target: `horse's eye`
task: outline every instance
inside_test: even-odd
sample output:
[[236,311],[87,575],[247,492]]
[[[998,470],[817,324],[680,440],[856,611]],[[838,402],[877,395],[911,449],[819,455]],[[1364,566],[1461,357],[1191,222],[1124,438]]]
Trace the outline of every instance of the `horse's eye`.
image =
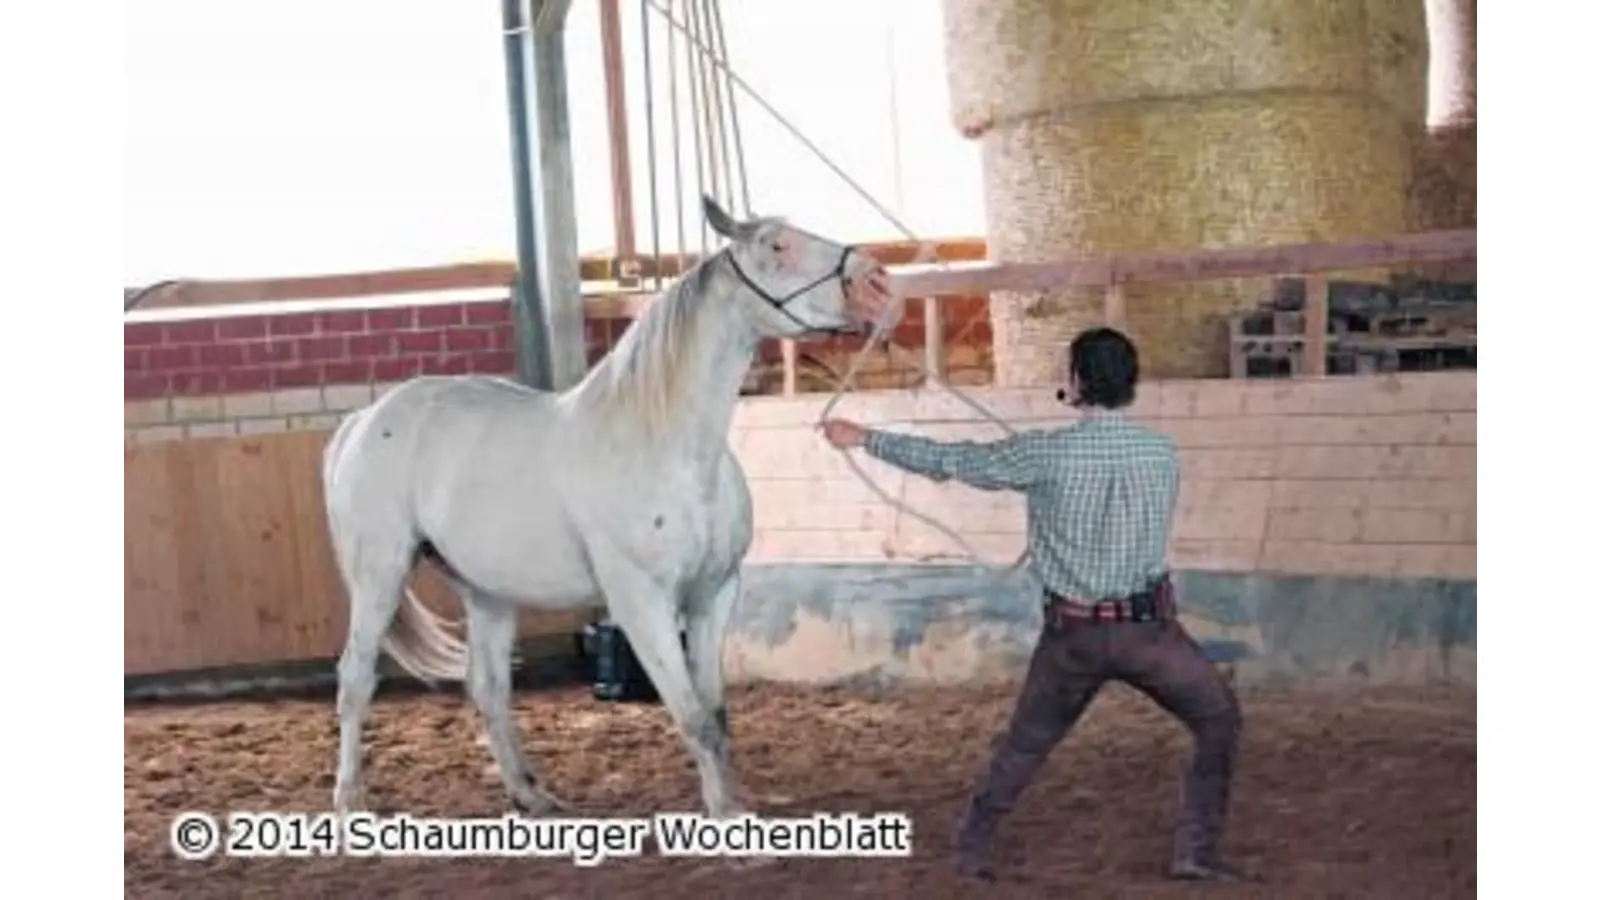
[[772,252],[780,254],[783,253],[785,249],[785,245],[781,242],[775,240],[771,245]]

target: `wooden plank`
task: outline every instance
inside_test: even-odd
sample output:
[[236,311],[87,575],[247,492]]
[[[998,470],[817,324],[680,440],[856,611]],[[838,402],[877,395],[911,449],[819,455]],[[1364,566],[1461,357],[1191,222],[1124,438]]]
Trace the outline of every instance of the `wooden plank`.
[[155,291],[139,305],[140,310],[164,308],[243,304],[290,300],[334,299],[489,288],[509,288],[515,279],[516,265],[505,262],[487,262],[434,267],[422,267],[373,272],[252,280],[179,280]]
[[[125,675],[150,675],[214,667],[244,666],[336,658],[344,646],[349,601],[334,561],[323,505],[320,466],[327,431],[305,431],[274,435],[169,442],[125,447]],[[591,608],[549,612],[529,610],[518,623],[524,636],[570,633],[594,616]],[[411,581],[428,606],[451,618],[460,617],[460,604],[437,573],[422,567]]]
[[1121,283],[1113,283],[1106,286],[1104,300],[1104,318],[1106,326],[1121,331],[1125,331],[1127,323],[1125,289]]
[[783,396],[795,396],[797,392],[797,358],[798,354],[796,342],[791,339],[783,339],[780,343],[782,355],[782,371],[783,379],[782,390]]
[[336,657],[343,649],[348,619],[348,600],[345,587],[337,569],[327,527],[321,476],[322,454],[331,431],[319,430],[268,436],[265,441],[281,462],[278,476],[292,512],[288,525],[286,545],[292,549],[292,596],[282,599],[294,605],[287,642],[276,652],[279,661]]
[[187,472],[182,484],[180,507],[183,514],[181,535],[185,575],[178,598],[187,633],[200,639],[183,641],[180,647],[188,668],[213,665],[236,654],[245,621],[236,615],[227,566],[228,547],[217,525],[221,517],[236,512],[221,500],[219,462],[217,451],[221,439],[184,440],[188,447]]
[[1333,343],[1341,350],[1356,351],[1442,349],[1476,347],[1476,333],[1453,335],[1389,337],[1378,335],[1350,334],[1341,336]]
[[1239,345],[1249,344],[1272,345],[1299,345],[1305,343],[1306,337],[1302,334],[1264,334],[1262,335],[1240,335],[1232,339],[1232,343]]
[[592,319],[610,319],[633,320],[639,318],[654,300],[657,294],[653,292],[638,291],[610,293],[585,297],[584,301],[586,317]]
[[1327,375],[1329,296],[1328,280],[1320,274],[1310,274],[1305,278],[1304,355],[1304,372],[1315,378]]
[[[1402,235],[1384,240],[1086,258],[1046,263],[1001,263],[973,261],[969,245],[964,254],[940,248],[941,257],[950,260],[937,266],[922,264],[887,265],[896,290],[908,297],[986,294],[995,290],[1043,290],[1135,282],[1152,283],[1319,272],[1476,258],[1476,230]],[[181,281],[154,291],[139,309],[248,303],[295,299],[335,299],[508,286],[515,273],[509,263],[489,263],[312,278],[230,282]],[[585,297],[585,315],[596,318],[635,318],[649,304],[652,294],[618,291]],[[915,246],[888,244],[867,248],[879,259],[914,258]]]
[[215,459],[216,482],[205,506],[217,516],[210,528],[222,590],[202,599],[209,607],[227,610],[227,616],[213,623],[218,648],[226,648],[229,661],[243,663],[274,662],[281,658],[282,649],[293,645],[292,633],[302,608],[295,562],[296,551],[291,542],[297,511],[282,478],[288,473],[279,445],[255,437],[210,440],[206,449]]
[[1020,291],[1058,290],[1070,287],[1096,287],[1111,283],[1157,283],[1333,271],[1476,258],[1476,230],[1462,230],[1404,235],[1376,240],[1237,248],[1218,250],[1088,257],[1044,263],[958,263],[943,267],[916,265],[889,269],[897,290],[908,296],[985,294],[997,290]]
[[178,497],[173,478],[182,470],[175,448],[187,442],[165,442],[125,448],[125,520],[124,667],[129,674],[160,672],[172,648],[167,642],[185,631],[179,617],[179,606],[172,601],[181,591],[182,570],[173,506]]
[[924,323],[924,365],[929,377],[941,381],[945,380],[947,373],[947,353],[945,345],[945,323],[942,300],[938,297],[927,297],[922,300]]
[[[514,261],[488,261],[379,271],[280,278],[227,280],[177,279],[154,290],[139,303],[138,310],[235,305],[302,300],[330,300],[497,288],[508,290],[517,277]],[[638,274],[640,278],[674,277],[699,261],[696,255],[671,255],[639,260]],[[923,245],[909,241],[864,243],[859,247],[887,266],[913,260]],[[982,238],[964,237],[937,242],[938,258],[959,261],[982,260],[987,247]],[[613,256],[589,256],[580,260],[580,276],[585,283],[615,280],[620,274],[619,260]],[[125,302],[145,287],[124,287]]]

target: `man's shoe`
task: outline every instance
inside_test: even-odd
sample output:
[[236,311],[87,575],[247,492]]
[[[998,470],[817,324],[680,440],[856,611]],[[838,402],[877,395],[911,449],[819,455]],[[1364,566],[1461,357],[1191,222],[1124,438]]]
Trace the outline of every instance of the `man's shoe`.
[[996,823],[995,816],[984,814],[974,801],[970,801],[958,820],[951,838],[951,843],[957,874],[990,882],[994,881],[996,876],[991,859],[991,849]]
[[1175,880],[1214,882],[1236,882],[1250,880],[1245,873],[1234,867],[1218,863],[1207,864],[1189,860],[1181,860],[1173,864],[1168,871],[1168,877]]
[[996,881],[996,873],[992,865],[988,860],[971,855],[958,852],[955,859],[955,869],[959,875],[985,882],[992,883]]

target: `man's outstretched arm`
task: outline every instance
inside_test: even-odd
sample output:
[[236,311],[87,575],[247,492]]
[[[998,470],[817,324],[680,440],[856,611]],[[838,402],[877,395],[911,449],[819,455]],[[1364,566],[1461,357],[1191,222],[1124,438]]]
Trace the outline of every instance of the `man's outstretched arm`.
[[981,490],[1025,490],[1043,477],[1044,463],[1043,433],[1024,432],[993,442],[939,442],[925,437],[868,430],[862,447],[872,456],[904,470],[941,482],[952,479]]

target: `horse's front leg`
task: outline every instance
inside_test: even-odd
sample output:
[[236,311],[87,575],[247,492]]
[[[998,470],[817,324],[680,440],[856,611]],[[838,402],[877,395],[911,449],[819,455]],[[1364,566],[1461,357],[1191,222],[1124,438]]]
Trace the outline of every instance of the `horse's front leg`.
[[[742,596],[742,579],[737,570],[724,580],[689,597],[686,604],[688,658],[691,675],[696,690],[720,728],[724,764],[737,791],[741,780],[731,759],[731,724],[726,702],[725,671],[724,667],[726,638],[732,615]],[[780,794],[745,792],[747,799],[761,805],[788,805],[792,798]]]
[[723,581],[693,593],[686,598],[687,656],[692,683],[703,704],[711,713],[721,736],[720,744],[724,763],[731,770],[731,732],[725,698],[723,655],[726,632],[741,593],[741,576],[736,572]]
[[672,718],[700,773],[704,806],[712,817],[732,817],[744,812],[734,797],[728,765],[725,732],[713,710],[705,703],[695,686],[677,626],[677,596],[613,548],[593,545],[590,550],[594,572],[607,601],[612,619],[618,624]]

